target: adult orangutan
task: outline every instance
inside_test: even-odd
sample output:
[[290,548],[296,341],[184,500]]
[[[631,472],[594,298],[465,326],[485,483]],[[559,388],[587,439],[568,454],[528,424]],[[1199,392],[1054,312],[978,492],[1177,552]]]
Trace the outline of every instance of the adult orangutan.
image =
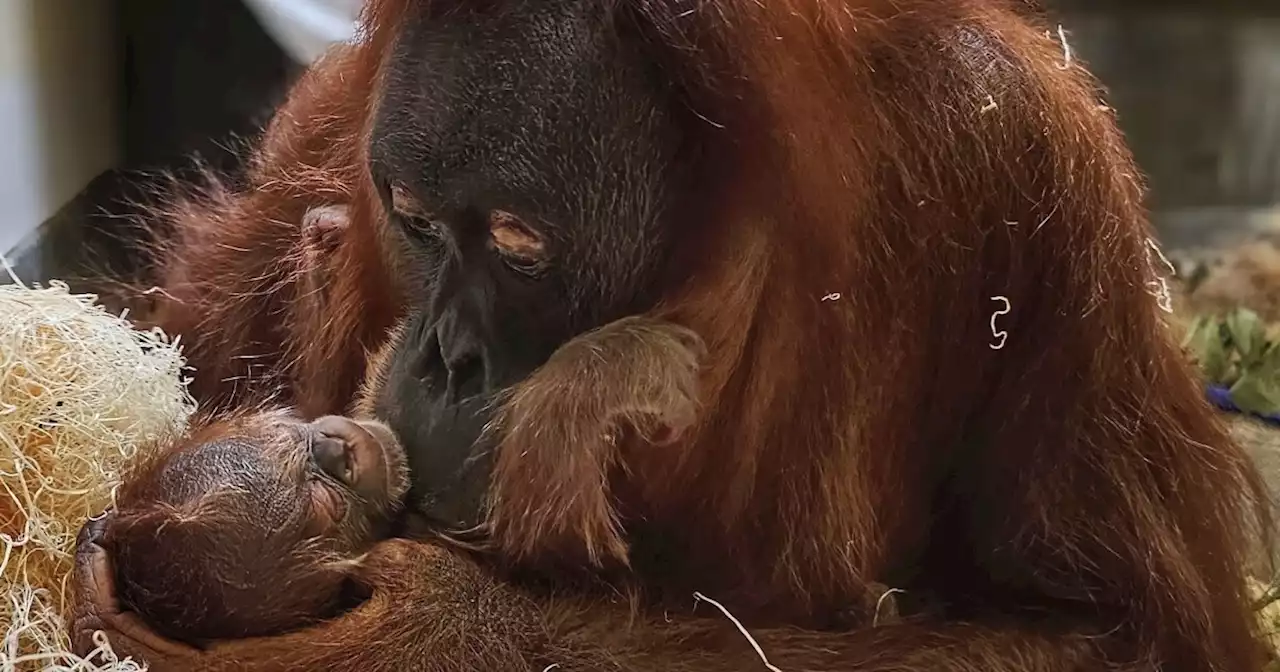
[[[458,556],[427,546],[388,541],[367,577],[370,602],[338,619],[276,639],[225,642],[185,664],[259,669],[514,669],[535,660],[620,669],[680,668],[599,650],[700,650],[686,669],[740,669],[723,622],[667,625],[656,613],[687,607],[694,590],[717,599],[753,630],[781,669],[932,670],[1252,670],[1260,663],[1241,575],[1254,526],[1270,527],[1257,473],[1216,423],[1158,311],[1139,175],[1094,84],[1038,21],[1014,0],[370,0],[358,42],[338,48],[302,80],[267,132],[245,184],[178,207],[158,322],[186,338],[202,398],[230,406],[258,402],[248,376],[307,416],[343,411],[391,323],[406,320],[372,409],[404,442],[415,477],[413,506],[447,530],[476,526],[491,548],[478,560],[560,584],[591,573],[635,592],[643,614],[629,630],[599,606],[581,610],[547,598],[518,598]],[[658,446],[604,431],[575,378],[538,388],[530,377],[561,343],[600,324],[640,313],[689,328],[707,344],[693,424]],[[330,261],[343,272],[316,293],[300,291],[287,257],[298,248],[304,210],[332,202],[350,203],[351,223]],[[866,596],[873,582],[902,589],[920,615],[874,628]],[[992,296],[1009,302],[999,324],[1008,338],[991,344]],[[478,478],[488,492],[474,508],[452,506]],[[462,622],[485,627],[462,632],[449,608],[484,605]]]

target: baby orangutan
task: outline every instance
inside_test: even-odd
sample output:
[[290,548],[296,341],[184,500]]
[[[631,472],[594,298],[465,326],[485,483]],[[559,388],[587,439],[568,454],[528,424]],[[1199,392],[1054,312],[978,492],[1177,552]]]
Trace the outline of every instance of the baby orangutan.
[[118,492],[115,506],[102,522],[103,543],[112,555],[119,601],[165,636],[190,643],[271,634],[291,630],[330,616],[361,597],[348,579],[359,557],[387,535],[408,486],[405,455],[394,435],[380,423],[328,415],[307,423],[284,411],[270,411],[203,424],[173,449],[166,450],[136,468]]

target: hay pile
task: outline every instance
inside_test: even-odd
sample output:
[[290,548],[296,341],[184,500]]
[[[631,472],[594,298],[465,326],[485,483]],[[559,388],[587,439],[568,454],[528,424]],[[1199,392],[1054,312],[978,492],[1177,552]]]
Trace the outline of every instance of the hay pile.
[[124,318],[108,314],[91,295],[71,295],[64,284],[54,282],[50,288],[29,288],[18,285],[0,286],[0,672],[27,670],[98,670],[120,672],[143,669],[132,660],[118,661],[104,640],[90,661],[71,655],[65,630],[68,586],[76,537],[82,523],[108,506],[122,466],[140,449],[182,430],[195,407],[180,372],[184,363],[179,348],[161,333],[135,331]]

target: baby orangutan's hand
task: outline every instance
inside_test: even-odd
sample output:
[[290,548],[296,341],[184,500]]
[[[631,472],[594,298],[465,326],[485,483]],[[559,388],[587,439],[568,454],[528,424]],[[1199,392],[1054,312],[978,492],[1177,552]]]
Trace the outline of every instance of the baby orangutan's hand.
[[101,544],[106,517],[86,522],[79,532],[74,562],[72,605],[72,620],[69,633],[74,651],[84,656],[96,648],[94,634],[99,631],[104,632],[118,658],[133,657],[136,661],[140,658],[152,663],[152,669],[164,669],[172,660],[174,669],[199,655],[200,651],[188,645],[159,636],[135,614],[124,609],[118,599],[111,560]]
[[383,541],[364,557],[355,575],[370,597],[354,609],[338,617],[304,629],[276,636],[219,641],[196,647],[163,637],[118,601],[110,555],[101,544],[104,520],[86,522],[78,536],[75,566],[71,635],[74,650],[81,656],[95,650],[94,632],[103,631],[119,659],[129,657],[149,665],[150,672],[246,670],[284,672],[326,669],[359,669],[375,672],[400,657],[387,651],[399,651],[422,660],[455,656],[458,643],[443,635],[463,634],[456,625],[468,619],[467,612],[492,609],[491,599],[503,601],[508,615],[517,604],[532,607],[525,599],[491,579],[478,567],[447,549],[402,539]]

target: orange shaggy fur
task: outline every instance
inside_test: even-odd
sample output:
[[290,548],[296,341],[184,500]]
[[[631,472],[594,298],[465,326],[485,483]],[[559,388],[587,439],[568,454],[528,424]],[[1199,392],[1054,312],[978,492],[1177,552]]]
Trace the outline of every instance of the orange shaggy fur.
[[[518,423],[501,428],[509,444],[528,448],[527,464],[501,454],[490,518],[502,551],[537,565],[543,551],[625,562],[645,608],[686,608],[693,590],[718,598],[754,630],[781,669],[1036,672],[1094,670],[1236,672],[1260,665],[1242,573],[1255,531],[1271,526],[1257,473],[1215,420],[1149,291],[1148,227],[1137,170],[1093,81],[1021,2],[995,0],[709,0],[699,3],[612,1],[642,21],[669,76],[681,84],[709,149],[680,253],[688,276],[671,283],[652,315],[696,333],[707,351],[688,405],[695,418],[666,445],[622,445],[603,462],[597,416],[552,434],[573,445],[544,445]],[[156,321],[187,339],[202,397],[235,406],[264,388],[315,413],[345,410],[375,350],[400,315],[399,272],[365,168],[365,141],[381,68],[399,28],[427,0],[371,0],[357,45],[338,47],[300,82],[266,133],[244,187],[180,203],[160,283],[170,295]],[[239,648],[225,660],[255,660],[267,669],[505,669],[561,662],[570,669],[739,669],[751,663],[717,621],[667,624],[651,611],[628,625],[606,619],[610,607],[543,600],[469,616],[487,628],[462,634],[439,607],[483,590],[455,571],[395,575],[404,591],[323,628]],[[340,269],[316,310],[294,310],[297,226],[308,206],[350,202],[353,219],[335,259]],[[842,632],[799,632],[787,626],[823,627],[880,583],[901,588],[929,608],[902,621],[871,628],[872,613],[855,613]],[[516,419],[580,407],[593,384],[550,380],[558,400],[538,399],[536,375],[510,402]],[[989,347],[993,295],[1009,299],[1004,348]],[[248,360],[264,365],[257,389],[242,380]],[[680,651],[658,663],[635,652]],[[614,482],[603,498],[599,478],[605,470]]]

